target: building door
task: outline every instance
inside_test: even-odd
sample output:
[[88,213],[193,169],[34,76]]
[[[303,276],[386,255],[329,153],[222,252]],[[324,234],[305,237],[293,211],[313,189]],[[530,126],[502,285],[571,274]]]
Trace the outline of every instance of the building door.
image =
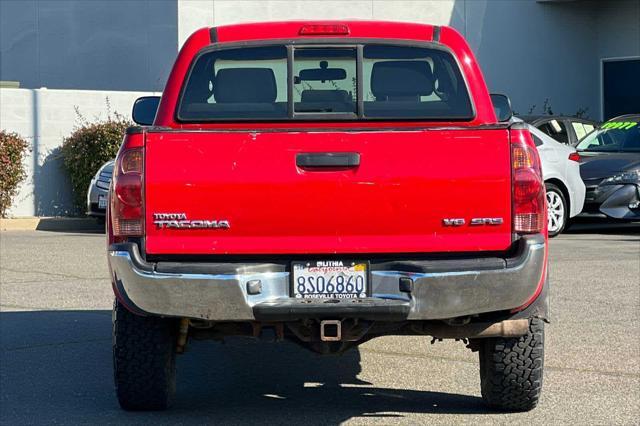
[[606,120],[623,114],[640,113],[640,84],[638,84],[638,79],[640,75],[640,58],[634,58],[632,59],[604,59],[602,67],[602,79],[603,119]]

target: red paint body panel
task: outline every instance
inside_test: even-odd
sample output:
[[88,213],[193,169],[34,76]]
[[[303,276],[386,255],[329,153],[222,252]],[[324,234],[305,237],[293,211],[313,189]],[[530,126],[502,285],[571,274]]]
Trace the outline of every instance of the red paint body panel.
[[[400,39],[429,41],[433,40],[433,26],[424,24],[380,21],[339,21],[335,20],[323,21],[299,21],[269,22],[249,23],[220,26],[216,28],[219,43],[255,40],[280,39],[290,39],[294,38],[305,39],[322,37],[323,38],[369,38]],[[349,29],[349,35],[300,35],[301,28],[306,25],[330,25],[334,24],[347,25]]]
[[[499,251],[508,249],[511,243],[510,150],[508,130],[425,130],[421,131],[338,132],[186,132],[148,133],[146,141],[146,251],[153,254],[377,253]],[[327,171],[308,171],[296,167],[297,152],[358,152],[362,156],[359,168]],[[229,220],[231,229],[159,229],[153,225],[152,213],[175,213],[185,213],[190,220]],[[468,222],[473,217],[503,217],[504,225],[480,226],[444,227],[443,218],[465,218]]]

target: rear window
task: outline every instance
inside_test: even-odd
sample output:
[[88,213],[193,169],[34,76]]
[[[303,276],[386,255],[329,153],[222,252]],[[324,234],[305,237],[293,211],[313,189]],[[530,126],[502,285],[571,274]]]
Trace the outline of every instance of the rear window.
[[472,120],[473,112],[468,91],[457,63],[449,52],[433,48],[374,44],[351,46],[275,46],[232,48],[207,52],[198,57],[188,75],[178,109],[178,119],[186,122],[257,120],[368,120],[383,119]]
[[287,118],[287,49],[283,46],[232,49],[215,51],[200,56],[191,70],[180,104],[178,117],[184,120],[198,121],[246,119],[277,119]]
[[363,63],[364,85],[364,116],[379,118],[401,118],[464,119],[473,116],[468,93],[458,67],[450,54],[444,51],[425,48],[375,45],[365,46]]
[[295,48],[293,67],[294,74],[293,89],[294,113],[299,114],[323,114],[333,115],[340,114],[352,114],[355,118],[357,111],[357,54],[355,48]]
[[536,127],[543,132],[557,141],[565,144],[569,144],[569,138],[567,129],[564,122],[553,119],[536,126]]

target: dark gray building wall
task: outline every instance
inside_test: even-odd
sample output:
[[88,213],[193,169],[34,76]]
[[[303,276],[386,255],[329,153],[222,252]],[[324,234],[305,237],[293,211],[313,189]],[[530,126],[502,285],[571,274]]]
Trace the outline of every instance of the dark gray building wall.
[[0,80],[14,80],[20,82],[21,87],[32,88],[111,90],[138,90],[147,91],[162,90],[178,48],[177,0],[123,0],[119,1],[97,0],[44,1],[26,0],[1,0],[0,5]]
[[508,94],[517,112],[522,114],[533,113],[543,113],[545,103],[554,113],[573,115],[581,109],[587,109],[587,115],[597,119],[599,113],[598,102],[598,70],[596,54],[597,36],[594,28],[597,20],[593,2],[551,2],[496,0],[467,1],[457,0],[456,10],[461,13],[453,14],[451,24],[465,35],[481,65],[490,91]]

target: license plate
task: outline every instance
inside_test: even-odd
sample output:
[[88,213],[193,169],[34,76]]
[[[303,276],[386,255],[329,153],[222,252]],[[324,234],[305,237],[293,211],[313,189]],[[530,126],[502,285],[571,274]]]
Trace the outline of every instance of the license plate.
[[98,208],[102,209],[106,209],[107,205],[107,197],[103,195],[100,195],[98,199]]
[[295,298],[309,299],[313,298],[332,299],[350,299],[367,297],[368,283],[368,263],[353,261],[315,261],[313,262],[293,262],[292,267],[292,293]]

